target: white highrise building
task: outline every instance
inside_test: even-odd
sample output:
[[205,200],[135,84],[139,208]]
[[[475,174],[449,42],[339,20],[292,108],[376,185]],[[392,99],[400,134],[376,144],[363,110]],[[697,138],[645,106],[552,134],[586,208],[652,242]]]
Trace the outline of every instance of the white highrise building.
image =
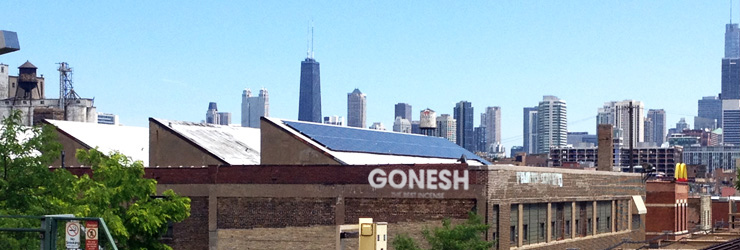
[[356,88],[352,93],[348,93],[348,102],[347,125],[351,127],[355,127],[364,128],[366,125],[366,95]]
[[264,116],[269,118],[269,96],[268,92],[264,87],[260,91],[258,96],[252,96],[251,89],[245,89],[242,94],[241,119],[241,126],[245,127],[260,128],[260,117]]
[[567,111],[566,102],[554,96],[544,96],[543,101],[539,102],[537,113],[538,121],[537,125],[538,137],[538,153],[549,153],[550,147],[558,147],[567,145]]
[[[606,102],[603,107],[598,109],[597,124],[611,124],[615,130],[619,130],[618,134],[623,136],[622,140],[627,146],[631,140],[636,146],[638,142],[644,142],[645,130],[644,106],[643,102],[634,100],[625,100],[623,101],[616,101]],[[632,133],[630,133],[630,106],[633,106],[632,123]]]
[[501,145],[501,108],[497,106],[493,107],[487,107],[485,115],[480,116],[483,118],[482,125],[485,126],[486,134],[485,132],[486,140],[486,151],[491,153],[494,148],[494,145]]
[[401,118],[399,115],[397,118],[396,116],[393,126],[393,131],[396,132],[407,133],[411,133],[412,127],[411,128],[411,123],[409,120]]
[[438,133],[437,131],[437,136],[445,138],[454,143],[457,141],[456,135],[457,121],[453,117],[448,114],[443,114],[436,118],[437,127]]

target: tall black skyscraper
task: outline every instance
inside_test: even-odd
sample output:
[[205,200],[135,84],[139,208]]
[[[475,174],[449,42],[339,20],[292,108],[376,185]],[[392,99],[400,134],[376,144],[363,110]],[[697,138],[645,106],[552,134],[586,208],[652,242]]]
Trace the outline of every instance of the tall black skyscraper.
[[[299,105],[299,111],[298,120],[320,123],[322,122],[321,107],[320,75],[320,64],[313,57],[313,43],[308,47],[307,57],[301,64],[300,88]],[[314,39],[311,38],[311,44]],[[310,37],[314,37],[312,33]]]
[[740,29],[736,23],[730,23],[726,24],[725,41],[725,52],[722,61],[721,90],[720,98],[723,100],[730,99],[740,99],[740,63],[740,37]]
[[473,117],[474,110],[471,103],[466,101],[462,101],[457,103],[454,109],[454,117],[457,122],[456,134],[457,144],[470,151],[475,151],[476,145],[474,138],[474,134]]
[[412,106],[408,104],[404,103],[397,103],[395,106],[395,113],[394,120],[396,116],[397,117],[401,117],[402,119],[406,119],[410,121],[412,120]]

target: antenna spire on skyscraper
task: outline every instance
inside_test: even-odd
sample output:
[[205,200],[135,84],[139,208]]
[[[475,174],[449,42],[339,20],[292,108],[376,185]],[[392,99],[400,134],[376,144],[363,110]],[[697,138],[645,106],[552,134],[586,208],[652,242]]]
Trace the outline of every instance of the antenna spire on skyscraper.
[[[314,57],[313,46],[314,41],[313,40],[313,22],[312,18],[309,22],[308,28],[307,31],[307,58],[313,59],[312,58]],[[310,39],[309,37],[310,35]]]

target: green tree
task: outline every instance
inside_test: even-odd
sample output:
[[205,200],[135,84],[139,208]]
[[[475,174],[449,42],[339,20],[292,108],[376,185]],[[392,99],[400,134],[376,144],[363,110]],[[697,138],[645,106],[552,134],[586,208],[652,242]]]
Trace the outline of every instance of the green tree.
[[[0,215],[26,215],[73,214],[79,217],[103,217],[120,249],[172,249],[158,241],[167,230],[168,223],[181,221],[190,216],[190,199],[176,195],[172,190],[164,191],[161,196],[156,196],[156,181],[144,178],[144,167],[140,161],[132,162],[128,157],[116,152],[105,155],[96,149],[78,151],[77,156],[80,161],[92,168],[92,175],[75,176],[65,169],[57,169],[50,171],[49,167],[60,154],[61,147],[51,126],[37,127],[22,127],[21,112],[15,111],[1,121],[0,134]],[[34,233],[0,233],[0,249],[39,249],[39,236]],[[13,228],[39,228],[39,220],[0,219],[0,227]]]
[[[453,226],[450,219],[447,218],[442,221],[442,227],[437,227],[430,230],[425,228],[421,233],[430,247],[430,250],[484,250],[492,247],[494,243],[485,241],[482,237],[489,227],[482,222],[482,218],[473,212],[469,212],[469,217],[465,222]],[[406,235],[399,235],[393,240],[392,244],[396,250],[422,250],[413,239]]]

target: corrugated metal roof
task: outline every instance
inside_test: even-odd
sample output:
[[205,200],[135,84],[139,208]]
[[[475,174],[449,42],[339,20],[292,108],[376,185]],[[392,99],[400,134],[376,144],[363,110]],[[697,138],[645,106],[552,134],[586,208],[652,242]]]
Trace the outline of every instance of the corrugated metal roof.
[[355,128],[313,123],[265,118],[308,140],[314,145],[322,148],[343,163],[352,165],[375,164],[416,164],[439,163],[455,163],[463,154],[469,161],[469,165],[490,164],[476,155],[453,143],[443,138],[401,133]]
[[260,164],[260,141],[261,139],[260,130],[255,128],[224,126],[220,125],[179,121],[175,121],[153,118],[150,118],[167,127],[219,158],[230,165],[255,165]]
[[149,154],[149,129],[143,127],[121,126],[69,121],[51,120],[45,120],[60,130],[92,148],[97,147],[99,151],[107,154],[113,151],[117,151],[129,157],[133,160],[139,160],[143,162],[144,166],[148,166]]

